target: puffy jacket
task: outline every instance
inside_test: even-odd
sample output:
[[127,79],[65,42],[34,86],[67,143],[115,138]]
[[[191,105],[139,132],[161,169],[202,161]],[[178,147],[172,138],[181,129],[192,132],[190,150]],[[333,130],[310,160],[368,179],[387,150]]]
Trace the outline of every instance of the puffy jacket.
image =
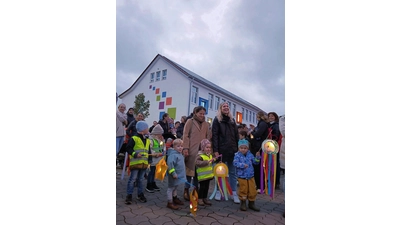
[[[240,152],[236,152],[233,162],[233,164],[236,168],[236,174],[238,178],[247,179],[254,177],[254,169],[253,164],[257,166],[260,162],[260,156],[254,157],[254,155],[249,151],[244,155]],[[248,165],[247,169],[244,165]]]
[[223,118],[220,122],[217,117],[214,118],[212,126],[212,144],[213,152],[217,152],[222,155],[222,159],[224,162],[229,161],[233,161],[234,155],[238,150],[238,143],[239,139],[238,130],[234,119],[230,120],[230,118],[224,115]]

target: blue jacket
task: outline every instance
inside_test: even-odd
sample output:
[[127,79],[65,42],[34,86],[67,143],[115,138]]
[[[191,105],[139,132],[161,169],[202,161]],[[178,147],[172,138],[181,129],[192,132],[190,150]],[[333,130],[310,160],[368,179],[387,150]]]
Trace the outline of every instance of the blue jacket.
[[[167,168],[168,182],[168,187],[172,188],[173,187],[180,184],[180,183],[184,183],[186,180],[186,171],[185,167],[184,156],[173,148],[171,148],[167,150],[167,162],[168,170]],[[174,179],[173,176],[175,174],[179,177],[176,179]]]
[[[234,157],[233,164],[236,168],[236,174],[238,178],[247,179],[254,177],[254,171],[253,164],[257,166],[260,162],[260,156],[254,157],[254,156],[249,150],[244,156],[239,150],[235,155]],[[245,168],[245,164],[249,165],[247,166],[249,167]]]

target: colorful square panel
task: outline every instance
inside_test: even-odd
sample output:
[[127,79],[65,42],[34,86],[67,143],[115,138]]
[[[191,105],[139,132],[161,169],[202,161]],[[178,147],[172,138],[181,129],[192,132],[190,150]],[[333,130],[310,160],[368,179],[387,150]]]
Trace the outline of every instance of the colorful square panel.
[[165,111],[161,111],[159,114],[159,120],[161,120],[163,115],[165,114]]
[[164,109],[164,102],[159,102],[159,109]]
[[172,108],[168,108],[167,110],[167,114],[168,113],[170,118],[174,118],[174,121],[177,117],[176,116],[176,107]]
[[172,103],[172,97],[168,97],[167,99],[166,97],[166,105],[171,105]]
[[161,97],[162,96],[158,95],[156,97],[156,101],[160,101]]
[[166,92],[162,92],[162,97],[165,98],[166,96]]
[[155,94],[159,94],[160,92],[160,88],[158,88],[155,90]]
[[149,88],[150,90],[152,87],[152,85],[150,85]]
[[152,90],[155,90],[155,86],[154,85]]

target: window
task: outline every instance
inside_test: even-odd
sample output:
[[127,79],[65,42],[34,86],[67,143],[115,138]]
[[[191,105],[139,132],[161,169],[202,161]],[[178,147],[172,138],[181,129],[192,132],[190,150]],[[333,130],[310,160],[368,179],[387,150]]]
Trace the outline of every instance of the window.
[[232,113],[233,111],[232,115],[236,115],[236,104],[233,104],[233,110]]
[[222,98],[222,102],[226,102],[226,100]]
[[248,110],[246,108],[246,113],[245,116],[247,122],[248,120]]
[[218,109],[220,102],[220,98],[216,96],[215,99],[215,110],[219,110]]
[[167,78],[167,70],[163,70],[162,73],[163,71],[162,76],[162,80],[166,80]]
[[213,107],[213,95],[209,93],[208,100],[209,98],[209,108],[212,109]]
[[160,81],[160,71],[157,71],[156,74],[156,81]]
[[198,92],[198,88],[194,86],[192,86],[191,97],[191,102],[193,103],[197,103],[196,99],[197,99]]
[[199,105],[204,107],[206,110],[205,114],[207,115],[208,113],[208,105],[209,101],[200,97],[199,98]]
[[232,102],[228,101],[228,105],[231,110],[231,103]]
[[151,83],[154,82],[154,73],[155,72],[151,73],[150,80]]
[[253,111],[253,123],[256,123],[255,113]]

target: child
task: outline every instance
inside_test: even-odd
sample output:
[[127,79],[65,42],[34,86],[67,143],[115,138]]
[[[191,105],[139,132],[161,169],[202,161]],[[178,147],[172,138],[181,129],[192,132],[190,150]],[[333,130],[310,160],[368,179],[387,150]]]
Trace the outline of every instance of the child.
[[248,207],[256,212],[261,210],[254,205],[257,193],[255,181],[254,176],[254,171],[253,164],[260,164],[260,152],[256,152],[256,159],[254,156],[249,150],[249,144],[247,140],[239,140],[238,144],[239,150],[234,157],[233,164],[236,168],[236,174],[238,179],[239,185],[239,198],[241,203],[240,210],[246,211],[246,201],[248,198],[249,202]]
[[136,181],[137,189],[137,198],[141,203],[148,202],[143,193],[143,188],[142,181],[146,172],[148,165],[148,156],[149,152],[150,140],[145,138],[144,135],[148,133],[148,126],[146,122],[142,121],[138,121],[136,124],[137,134],[133,136],[128,142],[127,146],[127,150],[130,160],[129,165],[130,171],[130,175],[127,186],[127,194],[125,204],[132,204],[132,194],[134,190],[134,181]]
[[177,189],[180,185],[186,181],[186,174],[185,167],[184,158],[182,154],[183,148],[183,141],[180,139],[175,139],[173,142],[173,148],[168,149],[167,154],[168,176],[168,183],[167,196],[168,202],[167,207],[176,210],[181,208],[176,205],[185,205],[177,196]]
[[207,139],[203,139],[200,144],[201,149],[198,153],[198,155],[196,159],[196,168],[197,176],[200,186],[198,194],[198,205],[202,206],[206,205],[211,206],[211,202],[207,199],[210,181],[214,178],[213,168],[212,164],[215,160],[217,158],[213,158],[211,152],[212,154],[211,142]]
[[166,141],[166,149],[168,149],[172,147],[173,139],[172,138],[168,138]]
[[157,163],[161,160],[164,152],[163,146],[164,148],[165,144],[163,142],[163,135],[162,137],[163,131],[161,125],[157,124],[153,129],[151,133],[150,134],[150,146],[152,157],[152,159],[150,163],[150,170],[147,177],[147,182],[146,191],[150,193],[154,193],[154,191],[160,191],[160,189],[156,184],[154,177],[155,177],[155,172]]

